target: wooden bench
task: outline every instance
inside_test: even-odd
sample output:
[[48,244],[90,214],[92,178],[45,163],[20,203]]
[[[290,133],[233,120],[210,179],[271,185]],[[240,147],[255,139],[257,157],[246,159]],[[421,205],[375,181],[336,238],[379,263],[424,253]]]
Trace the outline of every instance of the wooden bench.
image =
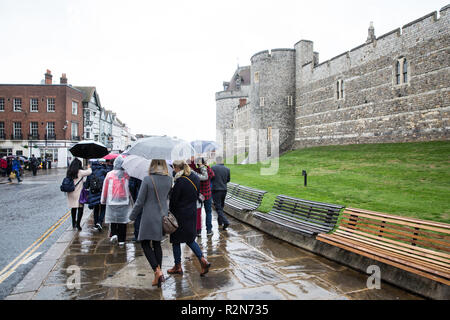
[[338,218],[340,210],[345,207],[338,205],[318,202],[295,198],[283,195],[278,195],[275,201],[272,210],[268,213],[253,213],[258,218],[270,221],[283,226],[293,231],[312,236],[322,232],[329,232],[334,228]]
[[343,214],[343,218],[335,232],[331,234],[319,234],[316,239],[332,245],[405,270],[450,285],[450,224],[422,220],[391,215],[359,209],[347,208]]
[[229,182],[227,185],[227,190],[226,199],[228,199],[235,195],[238,187],[240,185],[233,183]]
[[225,200],[225,205],[237,210],[242,211],[253,211],[257,209],[261,204],[263,197],[267,192],[262,190],[258,190],[240,185],[236,185],[233,190],[231,196]]

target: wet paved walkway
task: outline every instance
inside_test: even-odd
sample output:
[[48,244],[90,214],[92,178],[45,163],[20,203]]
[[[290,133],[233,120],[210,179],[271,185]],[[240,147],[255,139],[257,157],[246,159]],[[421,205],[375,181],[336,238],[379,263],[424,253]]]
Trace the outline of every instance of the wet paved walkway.
[[[82,232],[76,234],[71,243],[57,262],[36,293],[31,294],[26,298],[39,299],[222,299],[260,300],[346,299],[419,299],[419,297],[382,282],[381,290],[370,290],[366,288],[367,275],[360,273],[265,234],[229,216],[231,225],[227,231],[218,231],[215,212],[213,215],[214,236],[207,237],[205,233],[197,240],[212,266],[206,277],[199,277],[200,266],[196,258],[187,246],[182,245],[182,262],[184,275],[167,276],[167,270],[174,265],[171,246],[167,238],[162,243],[164,257],[162,268],[166,279],[161,288],[152,287],[153,273],[143,253],[140,244],[128,241],[124,247],[110,244],[106,228],[101,234],[92,230],[92,217],[87,221]],[[81,288],[77,290],[68,290],[66,283],[71,274],[67,273],[67,268],[75,264],[81,268]],[[128,239],[133,238],[132,223],[128,229]],[[68,236],[74,232],[68,230]]]

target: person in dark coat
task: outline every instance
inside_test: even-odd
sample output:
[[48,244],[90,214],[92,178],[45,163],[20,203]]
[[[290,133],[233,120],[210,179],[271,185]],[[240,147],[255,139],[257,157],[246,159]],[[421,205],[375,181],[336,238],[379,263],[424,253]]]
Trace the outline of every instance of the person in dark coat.
[[107,172],[106,168],[100,163],[96,161],[92,163],[91,167],[92,171],[91,175],[87,177],[85,184],[85,188],[89,189],[88,198],[88,205],[89,209],[94,210],[94,228],[98,230],[98,231],[102,231],[102,225],[105,215],[106,205],[103,205],[100,203],[102,190],[103,182],[106,176]]
[[35,154],[33,154],[30,160],[30,166],[33,173],[33,176],[36,176],[37,174],[38,161],[36,157],[33,155]]
[[167,271],[170,274],[182,274],[183,272],[181,265],[181,243],[186,243],[198,258],[201,266],[201,276],[203,276],[208,272],[211,265],[204,257],[199,245],[195,241],[196,235],[197,213],[197,201],[199,194],[200,180],[187,164],[184,160],[178,160],[173,162],[174,172],[176,172],[175,177],[175,183],[170,195],[170,211],[176,218],[178,223],[178,227],[176,231],[170,235],[170,242],[172,243],[175,266]]
[[212,179],[212,196],[215,208],[217,212],[218,218],[218,222],[219,226],[223,224],[223,230],[226,230],[229,225],[229,222],[223,211],[225,199],[227,192],[227,183],[230,182],[230,171],[223,163],[223,158],[220,156],[216,158],[216,165],[212,167],[214,173],[214,177]]

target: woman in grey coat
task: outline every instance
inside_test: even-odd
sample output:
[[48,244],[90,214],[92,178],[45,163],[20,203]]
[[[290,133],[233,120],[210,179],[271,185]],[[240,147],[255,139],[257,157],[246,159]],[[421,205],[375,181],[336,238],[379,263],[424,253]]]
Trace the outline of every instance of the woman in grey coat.
[[169,193],[172,186],[172,178],[168,174],[168,168],[165,160],[157,160],[153,159],[149,169],[149,175],[143,179],[135,205],[130,215],[130,220],[135,220],[137,216],[142,210],[142,214],[139,229],[138,239],[141,243],[145,255],[155,273],[155,277],[153,281],[152,285],[160,287],[164,279],[161,269],[162,257],[161,241],[163,237],[162,217],[168,215],[168,204],[167,202]]

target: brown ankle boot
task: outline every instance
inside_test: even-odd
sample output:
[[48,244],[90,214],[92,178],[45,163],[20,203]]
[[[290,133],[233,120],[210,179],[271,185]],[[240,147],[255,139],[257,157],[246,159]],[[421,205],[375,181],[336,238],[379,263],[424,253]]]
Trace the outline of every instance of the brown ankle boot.
[[203,256],[200,260],[201,268],[202,268],[201,270],[201,274],[199,275],[203,276],[208,273],[209,269],[211,265]]
[[170,274],[183,274],[183,269],[182,271],[181,263],[179,264],[175,264],[175,266],[173,268],[168,270],[167,273]]
[[158,286],[159,289],[161,286],[161,284],[164,280],[163,274],[159,266],[158,266],[154,272],[154,279],[152,283],[153,286]]

